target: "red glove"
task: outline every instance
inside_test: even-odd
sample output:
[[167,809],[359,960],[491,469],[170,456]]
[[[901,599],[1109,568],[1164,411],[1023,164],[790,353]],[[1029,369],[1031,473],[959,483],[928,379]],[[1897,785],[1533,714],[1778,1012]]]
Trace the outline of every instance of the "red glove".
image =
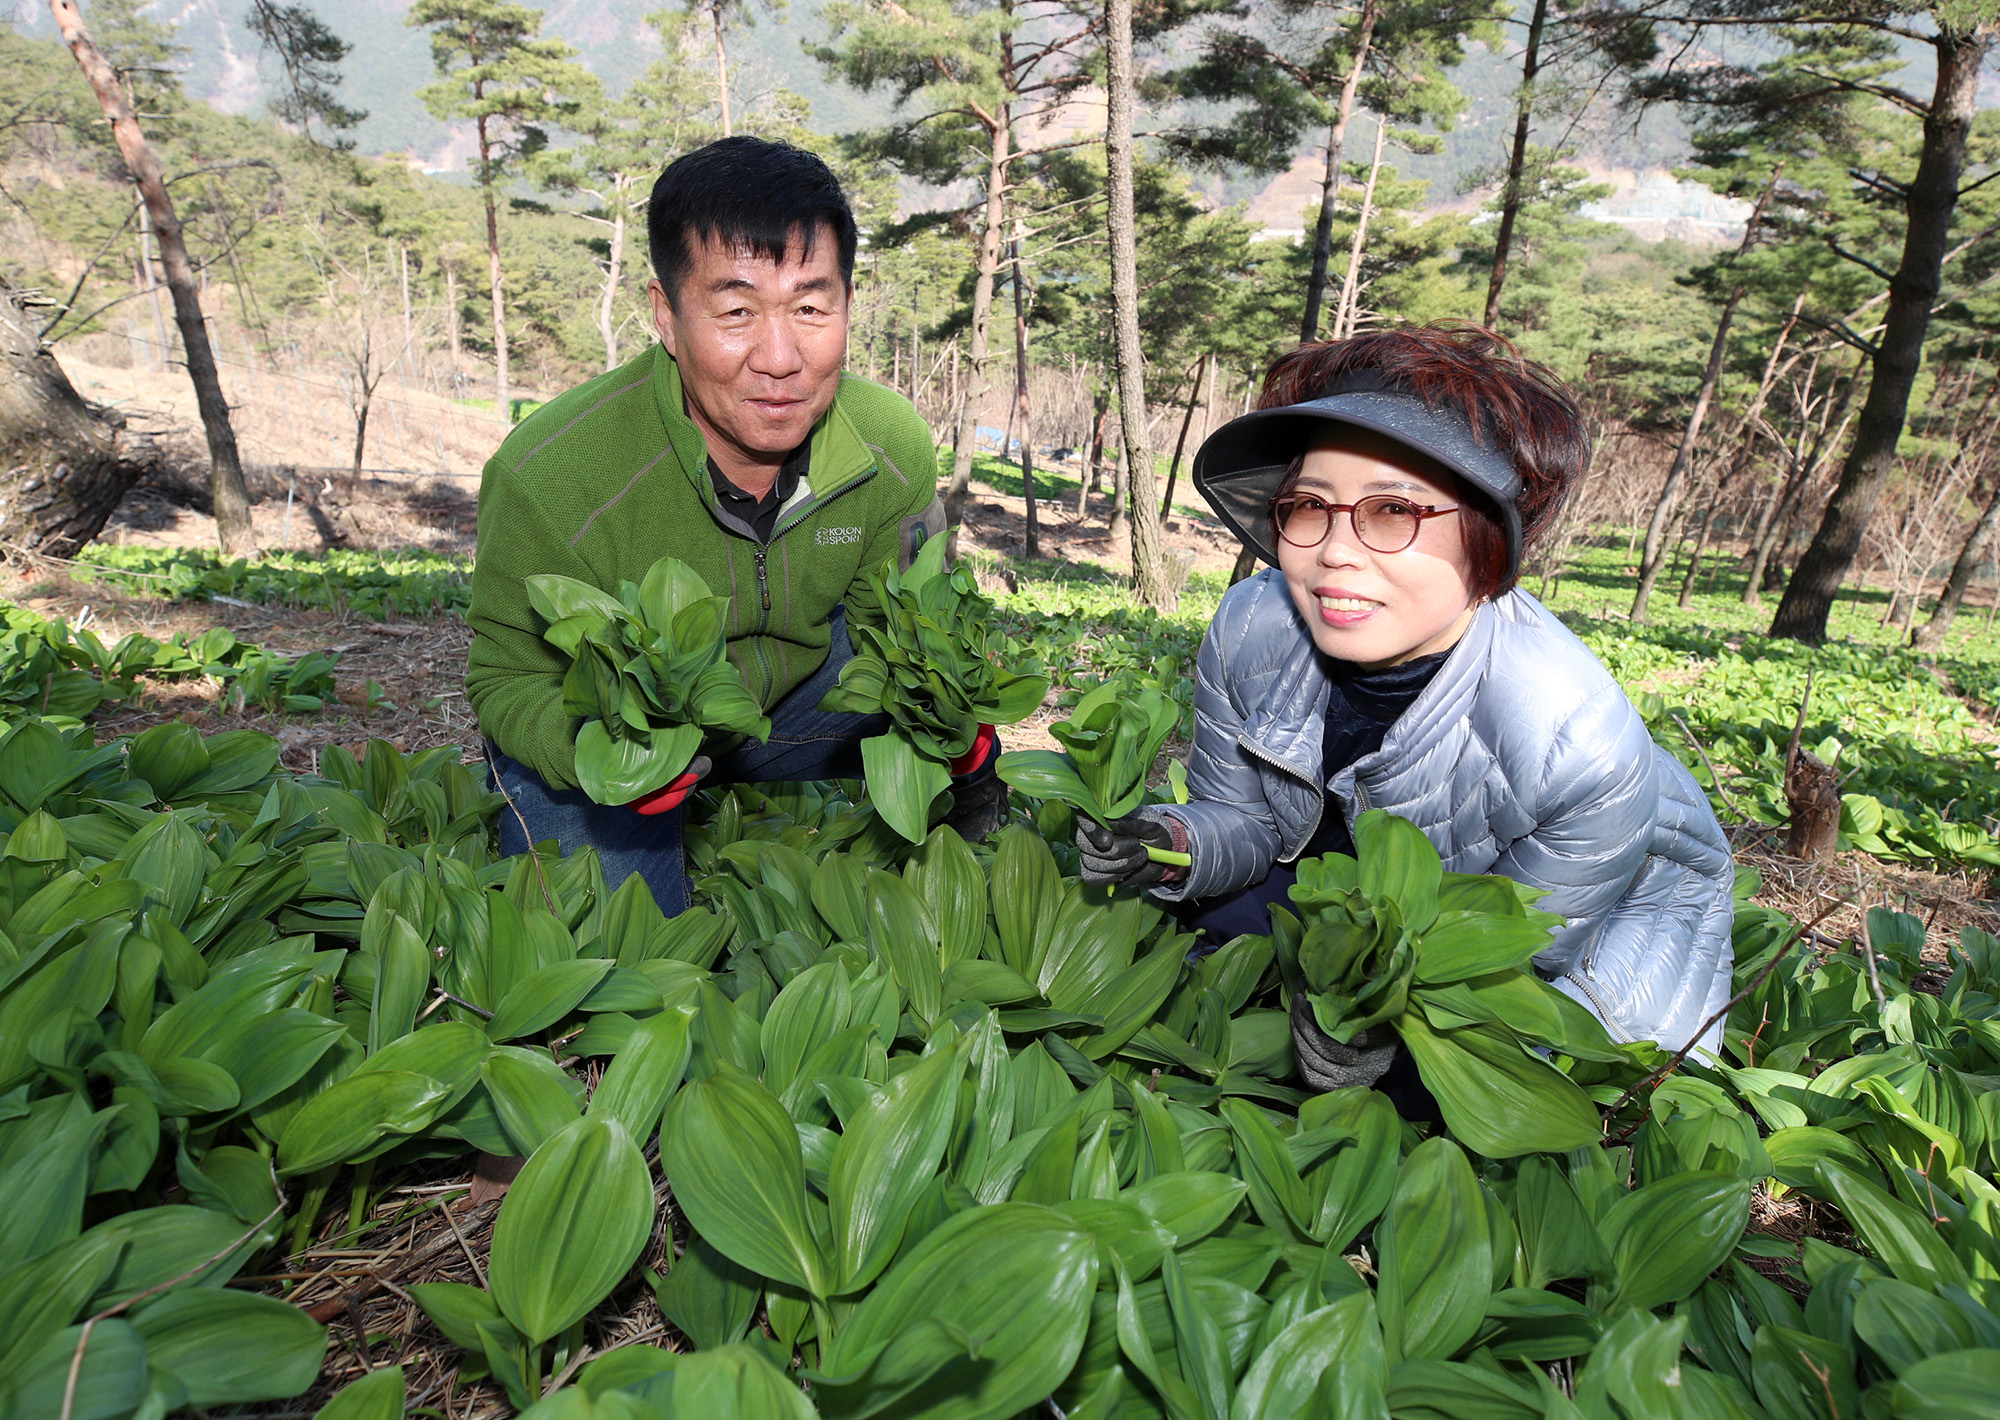
[[669,812],[679,807],[712,766],[706,756],[697,756],[688,769],[662,787],[624,805],[640,814],[650,816]]
[[971,747],[965,754],[949,762],[949,771],[955,777],[962,777],[981,768],[993,752],[997,744],[997,730],[992,724],[981,724]]

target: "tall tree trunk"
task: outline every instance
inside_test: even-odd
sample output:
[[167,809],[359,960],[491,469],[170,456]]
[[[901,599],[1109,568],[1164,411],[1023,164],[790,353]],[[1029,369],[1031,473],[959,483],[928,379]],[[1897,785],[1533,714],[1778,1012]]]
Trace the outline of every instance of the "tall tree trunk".
[[1701,517],[1695,543],[1678,596],[1678,607],[1686,610],[1690,605],[1703,557],[1707,549],[1716,519],[1730,481],[1730,474],[1726,473],[1719,480]]
[[618,365],[618,350],[615,320],[615,302],[622,280],[622,261],[625,238],[625,214],[621,193],[613,191],[614,206],[605,285],[599,312],[599,329],[605,349],[605,370],[610,371]]
[[1111,397],[1109,385],[1102,385],[1093,392],[1093,408],[1091,430],[1084,472],[1078,496],[1076,516],[1080,521],[1086,516],[1088,495],[1101,480],[1106,425],[1109,417]]
[[70,47],[112,127],[121,156],[144,201],[169,289],[210,457],[210,484],[219,542],[225,553],[254,551],[250,509],[239,453],[199,301],[198,278],[187,252],[182,229],[160,167],[109,62],[96,47],[73,0],[50,0],[50,9],[66,44]]
[[1640,578],[1630,614],[1631,621],[1644,623],[1650,597],[1663,569],[1664,536],[1692,463],[1693,456],[1719,377],[1726,352],[1727,336],[1735,312],[1746,291],[1744,285],[1734,286],[1721,313],[1707,362],[1686,427],[1648,525],[1640,565]]
[[356,399],[353,408],[356,423],[352,470],[353,477],[358,480],[363,473],[365,458],[365,444],[372,399],[373,386],[367,381],[365,364],[360,374]]
[[1107,0],[1108,94],[1106,139],[1109,235],[1120,412],[1130,482],[1134,585],[1141,604],[1160,611],[1171,611],[1178,597],[1167,581],[1147,419],[1142,344],[1139,324],[1134,197],[1134,63],[1132,30],[1133,0]]
[[1111,511],[1107,521],[1107,537],[1114,545],[1129,536],[1129,512],[1128,508],[1129,472],[1128,450],[1121,443],[1114,462],[1111,499]]
[[1346,130],[1355,105],[1358,87],[1370,50],[1379,12],[1379,0],[1364,0],[1353,59],[1343,80],[1334,118],[1328,129],[1321,202],[1316,224],[1311,272],[1300,330],[1301,344],[1317,340],[1326,293],[1332,249],[1332,226],[1340,178],[1340,168]]
[[1197,364],[1183,420],[1170,464],[1170,469],[1160,507],[1160,515],[1163,521],[1169,517],[1178,472],[1197,404],[1201,398],[1204,375],[1207,375],[1212,385],[1211,354],[1204,352]]
[[477,119],[477,132],[481,167],[480,178],[484,207],[488,254],[491,315],[496,362],[496,387],[499,416],[511,427],[512,416],[508,342],[505,315],[503,281],[497,214],[497,199],[491,165],[491,146],[487,117]]
[[1233,586],[1255,573],[1258,555],[1254,547],[1246,542],[1240,549],[1231,571],[1229,585]]
[[448,342],[454,377],[462,357],[461,317],[459,302],[456,265],[451,262],[442,260],[441,265],[444,277]]
[[1906,424],[1909,396],[1921,364],[1924,337],[1938,292],[1983,62],[1994,42],[1997,28],[1989,19],[1968,30],[1941,21],[1934,43],[1937,58],[1935,93],[1925,117],[1918,169],[1906,192],[1907,236],[1898,269],[1891,281],[1884,329],[1875,350],[1869,394],[1856,423],[1856,436],[1818,530],[1790,580],[1772,624],[1771,634],[1810,643],[1823,642],[1832,603],[1858,552],[1882,490],[1895,468],[1895,447]]
[[732,136],[732,128],[723,16],[723,0],[710,0],[709,9],[712,18],[717,70],[717,87],[720,118],[723,136]]
[[977,255],[965,373],[960,389],[952,474],[945,496],[945,517],[952,531],[951,554],[956,556],[956,530],[961,523],[975,454],[978,407],[987,390],[986,377],[990,321],[995,283],[1001,255],[1004,206],[1011,142],[1011,105],[1001,104],[996,111],[990,134],[989,166],[983,227]]
[[1927,622],[1912,635],[1912,645],[1921,651],[1934,652],[1939,648],[1956,615],[1979,565],[1987,556],[1996,522],[2000,520],[2000,479],[1995,479],[1993,489],[1961,547],[1945,586]]
[[[1751,563],[1743,597],[1746,605],[1761,605],[1765,569],[1772,553],[1825,453],[1844,432],[1848,410],[1868,357],[1865,351],[1860,353],[1812,445],[1811,455],[1793,461],[1777,495],[1767,503],[1753,534]],[[1813,377],[1809,374],[1808,389]]]
[[1358,277],[1366,246],[1367,230],[1381,164],[1386,133],[1386,116],[1377,115],[1377,126],[1373,154],[1350,249],[1349,258],[1335,320],[1334,338],[1338,340],[1352,337],[1358,318]]
[[[1640,580],[1629,619],[1644,623],[1648,601],[1661,572],[1662,551],[1661,538],[1690,468],[1703,424],[1719,380],[1733,318],[1746,292],[1744,284],[1734,285],[1719,317],[1711,349],[1691,414],[1647,529],[1640,570]],[[1773,194],[1783,165],[1778,166],[1749,216],[1736,256],[1739,260],[1754,244],[1766,205]],[[1760,387],[1760,399],[1776,363],[1775,348],[1766,370],[1765,384]]]
[[56,556],[71,557],[98,533],[127,490],[158,460],[150,443],[127,434],[121,417],[82,399],[37,334],[37,324],[24,313],[9,288],[0,283],[0,541]]
[[406,242],[398,241],[399,275],[403,322],[403,339],[401,357],[403,368],[407,371],[413,363],[413,317],[409,285],[408,246]]
[[1522,187],[1532,116],[1534,85],[1540,68],[1540,49],[1547,16],[1548,0],[1536,0],[1530,23],[1523,64],[1522,82],[1517,92],[1516,121],[1500,215],[1496,230],[1496,246],[1482,322],[1488,328],[1497,328],[1502,293],[1507,275],[1513,234],[1523,198]]
[[1023,274],[1020,251],[1021,222],[1016,214],[1012,247],[1012,274],[1016,363],[1016,406],[1021,433],[1020,456],[1025,512],[1023,556],[1028,560],[1040,560],[1037,507],[1032,454],[1033,432],[1032,406],[1030,396],[1027,332]]

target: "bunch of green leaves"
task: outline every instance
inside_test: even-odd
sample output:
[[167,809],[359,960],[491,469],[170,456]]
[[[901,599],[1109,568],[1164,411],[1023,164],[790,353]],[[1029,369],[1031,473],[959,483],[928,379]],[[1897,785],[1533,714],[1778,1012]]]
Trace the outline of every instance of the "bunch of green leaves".
[[838,684],[820,703],[823,711],[888,714],[893,728],[861,742],[869,795],[882,818],[912,843],[926,837],[933,800],[950,786],[950,762],[970,751],[981,724],[1012,725],[1036,711],[1050,686],[1033,659],[1011,667],[1000,664],[988,644],[991,607],[966,565],[945,571],[946,539],[928,541],[907,571],[898,571],[893,560],[865,578],[869,595],[857,600],[848,628],[856,653],[841,671]]
[[332,673],[339,660],[338,652],[312,651],[298,657],[285,657],[263,648],[253,648],[234,665],[228,693],[238,705],[257,704],[269,710],[291,713],[316,713],[336,696]]
[[[1147,803],[1147,776],[1164,743],[1180,721],[1181,706],[1158,689],[1122,675],[1095,688],[1078,700],[1068,719],[1051,724],[1050,733],[1064,746],[1063,751],[1025,750],[1003,754],[996,769],[1003,781],[1032,798],[1064,802],[1104,826]],[[1189,856],[1148,846],[1147,853],[1156,861],[1187,866]]]
[[617,597],[576,579],[546,573],[526,579],[531,604],[549,623],[544,638],[573,658],[563,685],[566,712],[583,721],[576,740],[576,777],[587,794],[600,804],[627,804],[664,786],[687,768],[709,733],[767,738],[771,728],[727,655],[725,634],[728,599],[712,595],[702,578],[678,559],[662,558],[649,569],[641,583],[621,582]]
[[1561,919],[1530,905],[1540,894],[1502,877],[1445,873],[1436,849],[1416,826],[1383,810],[1369,810],[1354,823],[1357,858],[1337,853],[1302,862],[1291,894],[1298,916],[1274,906],[1271,919],[1281,962],[1310,1003],[1319,1027],[1340,1044],[1379,1024],[1393,1028],[1413,1057],[1454,1135],[1490,1158],[1574,1148],[1596,1139],[1601,1127],[1595,1108],[1579,1085],[1537,1050],[1618,1066],[1632,1064],[1588,1011],[1536,977],[1529,966]]

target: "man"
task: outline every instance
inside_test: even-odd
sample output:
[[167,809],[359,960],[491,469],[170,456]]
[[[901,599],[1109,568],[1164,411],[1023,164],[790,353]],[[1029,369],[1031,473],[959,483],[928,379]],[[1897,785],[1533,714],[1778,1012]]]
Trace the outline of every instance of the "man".
[[[934,447],[925,423],[900,394],[844,373],[857,228],[835,176],[818,157],[791,146],[735,136],[690,153],[666,168],[652,191],[647,226],[655,274],[648,287],[660,346],[542,406],[514,431],[483,471],[466,688],[488,744],[490,770],[513,804],[500,815],[501,850],[511,855],[552,837],[565,849],[594,844],[614,888],[637,871],[670,917],[688,906],[682,851],[683,800],[705,773],[722,782],[860,777],[859,740],[887,729],[886,717],[822,713],[816,708],[850,655],[843,610],[860,577],[944,530]],[[568,659],[545,641],[523,579],[557,572],[612,591],[668,555],[686,562],[731,604],[725,627],[730,657],[773,723],[769,742],[716,747],[671,784],[627,806],[596,805],[576,786],[574,741],[579,722],[566,715],[560,690]],[[990,747],[960,763],[958,810],[989,828],[995,804]]]

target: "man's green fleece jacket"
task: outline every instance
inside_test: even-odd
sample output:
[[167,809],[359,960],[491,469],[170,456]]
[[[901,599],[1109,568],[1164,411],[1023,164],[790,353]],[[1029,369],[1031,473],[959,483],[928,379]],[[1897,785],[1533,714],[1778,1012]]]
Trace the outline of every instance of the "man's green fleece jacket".
[[808,470],[765,546],[719,521],[704,437],[685,410],[678,366],[661,346],[558,397],[521,422],[485,467],[479,494],[477,556],[472,582],[467,693],[485,736],[556,789],[575,788],[575,720],[564,712],[561,685],[569,659],[543,639],[545,624],[529,603],[524,578],[549,572],[573,577],[615,594],[621,580],[637,581],[662,556],[680,558],[731,604],[725,628],[730,652],[750,691],[767,710],[822,666],[830,646],[829,615],[857,587],[857,578],[898,554],[904,520],[924,515],[937,498],[936,450],[925,423],[905,398],[870,381],[843,376],[834,404],[813,429]]

